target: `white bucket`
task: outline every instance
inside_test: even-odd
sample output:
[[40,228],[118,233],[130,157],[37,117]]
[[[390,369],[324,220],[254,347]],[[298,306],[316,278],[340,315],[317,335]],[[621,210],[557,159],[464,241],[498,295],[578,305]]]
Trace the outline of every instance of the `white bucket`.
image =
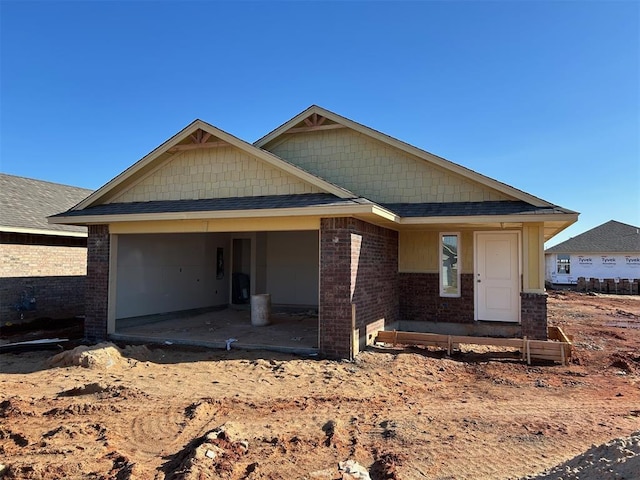
[[254,326],[266,326],[270,324],[270,319],[271,303],[270,294],[257,294],[251,296],[251,324]]

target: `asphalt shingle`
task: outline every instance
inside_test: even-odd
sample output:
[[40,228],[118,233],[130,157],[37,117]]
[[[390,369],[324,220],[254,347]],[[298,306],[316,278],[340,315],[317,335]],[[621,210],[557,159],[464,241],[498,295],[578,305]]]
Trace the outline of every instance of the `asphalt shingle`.
[[545,251],[547,253],[631,253],[640,252],[640,228],[612,220],[607,222],[550,248]]
[[331,194],[319,193],[317,194],[302,194],[223,198],[191,200],[178,200],[120,203],[105,204],[78,210],[71,210],[54,216],[72,217],[77,216],[142,214],[217,211],[267,209],[325,206],[355,205],[361,203],[352,199],[343,199]]
[[395,203],[383,204],[384,207],[392,211],[402,217],[429,217],[452,216],[483,216],[487,215],[540,214],[569,213],[569,211],[558,207],[538,207],[522,201],[488,201],[484,202],[459,202],[437,203]]
[[47,217],[68,209],[77,204],[93,192],[88,189],[70,186],[5,174],[0,174],[0,227],[20,228],[68,232],[86,232],[86,227],[70,225],[55,225],[47,223]]

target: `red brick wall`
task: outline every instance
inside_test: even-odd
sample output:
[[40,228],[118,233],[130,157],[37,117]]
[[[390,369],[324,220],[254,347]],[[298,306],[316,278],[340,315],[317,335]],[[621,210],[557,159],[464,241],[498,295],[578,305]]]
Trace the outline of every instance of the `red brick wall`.
[[547,340],[547,294],[527,293],[521,292],[521,321],[522,335],[530,339]]
[[[43,235],[35,238],[22,234],[9,237],[2,235],[0,246],[0,324],[12,323],[39,318],[67,318],[84,314],[85,277],[87,248],[75,246],[63,246],[66,242],[63,237],[56,242],[48,241]],[[77,244],[79,240],[81,244],[86,239],[71,239]],[[62,243],[62,245],[49,245],[45,243]]]
[[[461,274],[461,298],[439,297],[439,279],[437,273],[400,273],[399,277],[400,285],[400,319],[406,321],[448,322],[474,324],[474,286],[472,274]],[[533,339],[547,339],[547,294],[521,293],[521,335]]]
[[461,297],[441,297],[439,291],[439,275],[435,273],[399,273],[399,280],[400,286],[399,291],[400,298],[399,311],[401,320],[410,321],[419,321],[465,323],[474,323],[474,286],[472,274],[461,274]]
[[87,268],[86,306],[85,327],[85,337],[90,340],[97,341],[106,339],[107,331],[108,297],[109,271],[110,238],[108,225],[89,225]]
[[350,358],[352,354],[351,338],[352,318],[352,303],[356,306],[356,325],[361,337],[365,336],[367,328],[375,324],[390,323],[398,321],[398,277],[397,273],[398,245],[397,232],[380,227],[352,218],[321,219],[320,236],[320,335],[319,348],[322,355],[335,358]]

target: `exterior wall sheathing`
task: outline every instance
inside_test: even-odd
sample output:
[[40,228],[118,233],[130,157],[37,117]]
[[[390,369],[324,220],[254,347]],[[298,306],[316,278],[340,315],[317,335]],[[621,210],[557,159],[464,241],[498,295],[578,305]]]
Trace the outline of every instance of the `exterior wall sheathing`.
[[320,261],[319,350],[323,356],[331,358],[349,358],[353,357],[352,312],[355,305],[355,330],[359,340],[366,336],[366,332],[376,328],[381,329],[387,324],[395,323],[399,319],[398,284],[397,264],[398,260],[398,239],[397,232],[380,227],[352,218],[332,218],[321,220],[320,233]]

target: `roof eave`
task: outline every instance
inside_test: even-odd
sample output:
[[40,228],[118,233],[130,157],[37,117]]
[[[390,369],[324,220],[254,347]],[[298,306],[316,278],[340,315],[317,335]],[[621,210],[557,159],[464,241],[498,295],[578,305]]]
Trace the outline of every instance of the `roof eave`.
[[173,147],[177,145],[198,129],[206,131],[219,138],[230,145],[246,152],[273,166],[297,177],[302,180],[312,184],[319,188],[340,198],[351,198],[356,197],[353,193],[305,171],[267,151],[261,149],[201,120],[196,119],[169,139],[153,150],[71,209],[76,210],[81,210],[96,204],[101,200],[108,198],[110,193],[117,187],[140,172],[145,168],[149,167],[152,162]]
[[421,217],[402,217],[399,224],[414,225],[423,224],[427,225],[457,223],[540,223],[549,222],[566,222],[568,226],[577,221],[578,213],[565,213],[557,214],[524,214],[502,215],[443,216]]
[[14,227],[0,226],[0,232],[11,233],[25,234],[38,235],[55,236],[70,237],[75,237],[80,238],[88,236],[87,232],[71,231],[61,230],[39,229],[30,228]]
[[161,221],[217,219],[283,217],[309,216],[330,217],[339,216],[372,215],[391,222],[397,222],[400,218],[391,212],[374,204],[366,204],[364,205],[296,207],[292,208],[232,210],[217,211],[177,212],[130,214],[106,215],[75,215],[69,216],[59,215],[48,219],[50,223],[55,224],[81,225],[98,224],[106,224],[119,222],[144,221]]

